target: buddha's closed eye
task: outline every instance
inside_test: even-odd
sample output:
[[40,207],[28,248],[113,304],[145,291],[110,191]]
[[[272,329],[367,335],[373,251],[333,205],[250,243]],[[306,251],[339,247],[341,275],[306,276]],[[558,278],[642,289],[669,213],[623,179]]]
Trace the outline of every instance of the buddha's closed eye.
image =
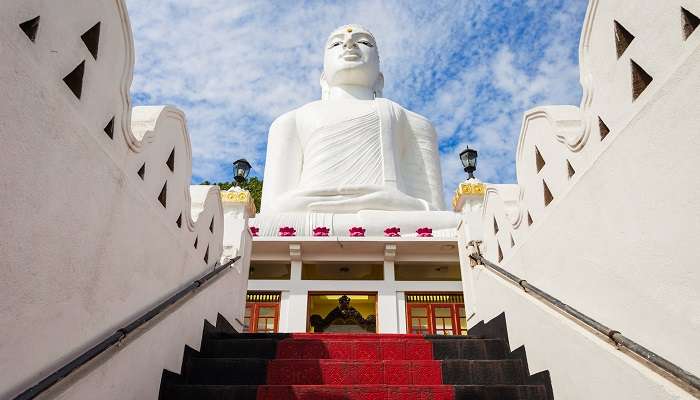
[[330,44],[328,48],[330,49],[331,48],[337,47],[337,46],[341,45],[341,42],[334,42]]
[[367,46],[368,47],[374,47],[372,43],[366,40],[362,40],[357,42]]

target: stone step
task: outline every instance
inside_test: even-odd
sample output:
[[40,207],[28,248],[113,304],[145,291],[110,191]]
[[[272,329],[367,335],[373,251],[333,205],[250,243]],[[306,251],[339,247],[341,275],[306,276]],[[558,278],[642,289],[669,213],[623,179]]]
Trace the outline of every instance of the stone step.
[[279,340],[266,338],[258,338],[254,339],[207,339],[202,342],[200,357],[248,358],[270,359],[275,358]]
[[458,340],[448,339],[432,339],[433,354],[436,359],[461,359],[482,360],[503,359],[507,358],[508,350],[504,341],[499,339]]
[[418,337],[412,337],[405,339],[400,339],[395,337],[390,339],[378,340],[365,339],[361,340],[329,339],[317,340],[305,339],[301,340],[296,338],[282,340],[277,345],[277,359],[338,359],[361,360],[433,360],[433,348],[431,343]]
[[526,372],[523,364],[521,360],[442,360],[442,379],[444,384],[459,385],[521,385],[526,383]]
[[409,399],[454,400],[454,388],[450,386],[440,385],[423,386],[415,385],[411,386],[397,385],[351,385],[335,386],[331,385],[317,386],[300,385],[286,386],[265,385],[259,387],[257,400],[404,400]]
[[[527,385],[495,385],[491,386],[475,385],[459,385],[451,387],[386,386],[386,391],[378,390],[363,392],[362,388],[352,392],[356,399],[361,399],[363,395],[379,394],[379,397],[372,397],[372,399],[390,400],[423,399],[435,398],[428,396],[436,394],[436,389],[443,392],[443,399],[468,400],[547,400],[546,393],[543,386]],[[258,386],[252,385],[229,386],[219,385],[173,385],[163,387],[160,396],[160,400],[257,400]],[[268,388],[261,390],[261,398],[273,399],[275,394],[283,393],[279,400],[290,399],[326,400],[335,399],[352,399],[348,395],[347,387],[340,387],[323,393],[326,397],[319,397],[319,391],[309,387],[298,387],[296,388],[282,387],[278,389]],[[289,392],[294,393],[297,397],[289,397]]]
[[441,361],[430,360],[416,361],[358,361],[336,360],[271,360],[268,366],[267,385],[367,385],[371,384],[390,385],[440,385],[442,381]]
[[267,379],[267,368],[268,360],[249,358],[219,358],[197,357],[191,357],[184,363],[182,373],[186,384],[225,385],[258,385],[265,384]]

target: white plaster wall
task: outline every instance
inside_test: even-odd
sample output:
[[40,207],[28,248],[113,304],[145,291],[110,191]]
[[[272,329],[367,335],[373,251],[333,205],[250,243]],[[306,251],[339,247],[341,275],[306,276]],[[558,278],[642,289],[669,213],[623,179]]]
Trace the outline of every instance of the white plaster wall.
[[[700,1],[639,1],[631,8],[628,2],[591,0],[584,24],[580,52],[581,78],[584,93],[580,107],[564,106],[542,107],[525,113],[516,160],[518,185],[499,185],[488,187],[481,216],[483,229],[464,232],[463,240],[484,239],[483,255],[497,263],[499,245],[503,254],[501,265],[520,277],[695,374],[700,374],[700,346],[696,340],[700,325],[700,273],[696,267],[700,234],[700,186],[695,169],[699,162],[700,104],[695,99],[700,89],[700,30],[684,41],[681,28],[681,6],[700,16]],[[489,318],[504,310],[507,304],[488,287],[467,275],[463,267],[465,297],[477,314],[473,321]],[[654,78],[639,98],[632,100],[630,59],[635,61]],[[621,57],[616,58],[613,21],[621,22],[636,38]],[[560,392],[565,386],[554,377],[563,360],[560,352],[551,352],[539,361],[539,369],[551,369],[554,385]],[[529,346],[538,333],[547,334],[533,319],[510,328],[512,336],[530,332],[534,335],[523,343]],[[554,199],[547,207],[544,203],[543,180],[547,183]],[[546,164],[538,173],[535,160],[535,145],[540,151]],[[600,116],[611,132],[602,140],[597,122]],[[567,172],[568,160],[576,171],[571,178]],[[598,368],[609,368],[606,359],[601,358]],[[584,398],[585,390],[568,398]],[[500,228],[495,233],[494,218]],[[534,223],[528,224],[528,212]]]
[[530,372],[533,373],[548,369],[551,375],[555,400],[584,399],[626,399],[645,400],[690,399],[694,397],[608,344],[604,340],[561,315],[541,302],[523,293],[522,289],[511,284],[479,265],[471,274],[474,280],[475,296],[479,299],[497,299],[498,301],[478,301],[479,317],[472,320],[491,319],[503,311],[506,315],[511,350],[525,344]]
[[[123,0],[79,0],[68,3],[27,0],[0,2],[0,89],[3,95],[0,111],[0,201],[5,206],[0,218],[3,234],[0,244],[0,371],[0,397],[4,398],[20,392],[213,266],[222,253],[223,217],[218,187],[191,187],[191,149],[183,113],[171,107],[137,107],[132,113],[128,94],[133,68],[133,42]],[[178,317],[172,322],[183,328],[171,332],[150,351],[139,353],[130,348],[122,353],[141,356],[122,362],[138,365],[148,358],[171,352],[168,358],[147,361],[170,366],[195,328],[200,329],[205,314],[194,317],[199,308],[193,306],[191,318]],[[61,79],[84,60],[86,64],[81,99],[77,99]],[[98,21],[102,23],[98,56],[95,60],[79,37]],[[31,42],[17,25],[36,16],[41,16],[36,42]],[[245,277],[241,277],[240,296],[224,306],[233,315],[242,315]],[[139,374],[160,374],[160,367],[147,371],[137,370],[120,378],[122,388],[138,383],[126,380]],[[166,208],[156,199],[167,180]],[[114,123],[113,140],[102,130],[113,117]],[[174,171],[169,170],[165,160],[175,148]],[[136,173],[145,162],[144,179]],[[250,248],[249,238],[242,238],[241,245]],[[216,293],[211,298],[221,298],[225,293]],[[182,214],[181,227],[175,223]],[[203,261],[208,247],[208,262]],[[218,308],[207,312],[210,317]]]
[[[162,372],[164,368],[176,373],[180,371],[185,344],[199,351],[203,324],[205,318],[215,325],[217,312],[222,314],[232,325],[236,319],[241,317],[245,303],[240,294],[245,294],[245,275],[234,266],[230,270],[191,297],[175,310],[151,324],[140,336],[137,332],[135,338],[128,340],[112,352],[98,361],[98,368],[88,368],[67,384],[60,384],[48,394],[50,398],[70,400],[77,399],[156,399],[158,395]],[[243,263],[243,258],[236,263]]]

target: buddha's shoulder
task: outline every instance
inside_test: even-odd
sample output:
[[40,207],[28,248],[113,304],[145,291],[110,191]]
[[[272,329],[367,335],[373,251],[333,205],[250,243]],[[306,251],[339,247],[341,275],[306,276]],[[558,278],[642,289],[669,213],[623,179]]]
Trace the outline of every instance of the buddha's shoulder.
[[304,115],[311,113],[317,112],[321,107],[322,109],[323,103],[319,100],[317,100],[306,104],[292,110],[286,112],[278,117],[274,120],[272,125],[283,125],[293,123],[295,123],[297,119],[303,118]]
[[410,124],[431,126],[432,128],[432,124],[428,118],[424,116],[412,111],[393,101],[385,98],[377,99],[377,101],[383,102],[393,108],[399,114],[403,114]]

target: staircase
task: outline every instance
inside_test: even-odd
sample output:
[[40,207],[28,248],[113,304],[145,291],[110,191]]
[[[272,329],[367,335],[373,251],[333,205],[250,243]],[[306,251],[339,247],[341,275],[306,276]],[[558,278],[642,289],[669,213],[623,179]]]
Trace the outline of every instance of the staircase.
[[509,352],[504,314],[486,323],[481,322],[471,329],[469,337],[456,337],[386,334],[238,334],[221,315],[214,326],[205,321],[200,353],[186,345],[181,375],[165,370],[162,379],[159,400],[197,400],[404,400],[553,400],[548,371],[529,375],[524,347]]

